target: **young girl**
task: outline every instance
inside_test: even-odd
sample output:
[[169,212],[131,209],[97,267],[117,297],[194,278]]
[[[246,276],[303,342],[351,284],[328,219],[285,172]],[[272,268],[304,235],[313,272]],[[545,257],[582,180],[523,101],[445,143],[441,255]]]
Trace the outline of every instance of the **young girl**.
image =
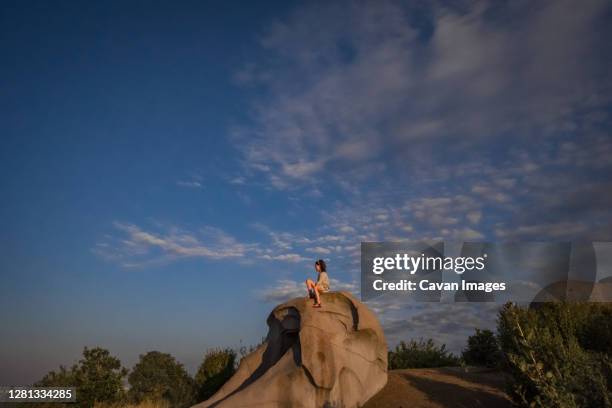
[[330,288],[329,279],[328,275],[326,271],[326,265],[324,260],[320,259],[315,262],[315,268],[318,274],[316,283],[310,279],[306,279],[306,284],[308,292],[309,293],[308,298],[314,298],[314,302],[313,307],[317,308],[321,308],[320,296],[319,292],[328,292]]

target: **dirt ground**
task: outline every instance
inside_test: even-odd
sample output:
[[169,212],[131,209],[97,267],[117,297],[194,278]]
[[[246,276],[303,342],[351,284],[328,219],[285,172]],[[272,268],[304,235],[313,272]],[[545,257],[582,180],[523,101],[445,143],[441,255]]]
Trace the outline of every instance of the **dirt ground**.
[[389,373],[388,381],[385,387],[365,404],[363,408],[478,408],[483,407],[508,408],[512,407],[511,401],[504,391],[505,379],[501,373],[488,370],[468,369],[468,373],[462,368],[438,368],[434,369],[416,369],[394,370]]

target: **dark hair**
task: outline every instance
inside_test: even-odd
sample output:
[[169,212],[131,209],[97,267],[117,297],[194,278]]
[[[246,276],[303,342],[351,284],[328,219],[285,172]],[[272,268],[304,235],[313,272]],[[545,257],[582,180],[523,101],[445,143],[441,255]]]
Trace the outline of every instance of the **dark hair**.
[[322,259],[320,259],[315,262],[315,265],[319,265],[322,272],[326,272],[326,264],[324,260]]

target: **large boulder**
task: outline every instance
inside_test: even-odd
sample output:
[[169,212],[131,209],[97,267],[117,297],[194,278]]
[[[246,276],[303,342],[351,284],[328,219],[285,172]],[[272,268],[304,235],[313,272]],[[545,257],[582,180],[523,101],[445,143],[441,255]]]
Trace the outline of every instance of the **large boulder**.
[[347,292],[331,292],[322,294],[322,308],[312,308],[312,302],[302,298],[296,298],[274,308],[267,320],[269,331],[265,342],[253,352],[241,360],[239,368],[233,377],[211,398],[195,406],[199,408],[210,407],[330,407],[360,407],[371,397],[384,387],[387,381],[387,348],[382,329],[373,312]]

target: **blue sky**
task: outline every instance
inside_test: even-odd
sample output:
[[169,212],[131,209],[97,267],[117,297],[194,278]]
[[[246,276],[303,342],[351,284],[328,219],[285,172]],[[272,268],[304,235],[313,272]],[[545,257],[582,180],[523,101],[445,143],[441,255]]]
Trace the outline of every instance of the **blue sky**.
[[[298,293],[316,258],[326,258],[335,287],[358,292],[359,242],[371,240],[423,239],[484,240],[610,240],[612,226],[611,49],[611,7],[606,1],[569,2],[440,2],[312,3],[272,2],[242,5],[223,2],[116,2],[92,4],[30,2],[2,2],[0,17],[1,80],[0,219],[0,321],[7,334],[0,338],[1,383],[30,383],[58,365],[76,361],[84,345],[107,347],[130,367],[141,353],[154,349],[171,353],[193,371],[206,348],[256,343],[266,334],[265,318],[273,304]],[[383,322],[390,344],[411,337],[433,337],[458,351],[472,328],[494,325],[494,307],[465,305],[404,305],[371,303]]]

